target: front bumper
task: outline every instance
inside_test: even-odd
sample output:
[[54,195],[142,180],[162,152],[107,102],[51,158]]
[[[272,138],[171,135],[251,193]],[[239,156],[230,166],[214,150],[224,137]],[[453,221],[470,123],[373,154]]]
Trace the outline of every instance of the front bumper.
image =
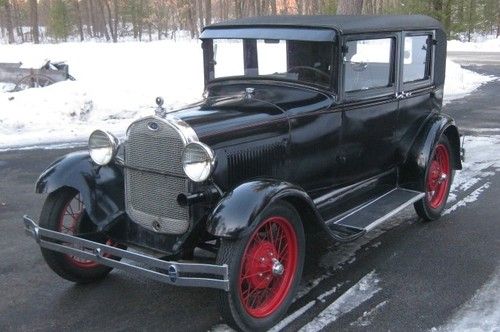
[[[142,254],[121,249],[70,235],[50,230],[40,227],[32,220],[25,215],[23,218],[26,234],[34,238],[40,247],[85,259],[94,261],[100,264],[119,269],[144,277],[172,285],[181,286],[201,287],[214,288],[229,291],[228,266],[207,264],[170,262],[161,260],[153,257]],[[125,262],[106,257],[111,256],[123,258],[130,262]],[[141,264],[142,266],[131,264],[133,262]],[[214,276],[211,278],[206,276]]]

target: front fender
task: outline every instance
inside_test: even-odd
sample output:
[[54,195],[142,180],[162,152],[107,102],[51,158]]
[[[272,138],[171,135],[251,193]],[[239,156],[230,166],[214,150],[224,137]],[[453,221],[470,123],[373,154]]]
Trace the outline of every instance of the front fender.
[[97,225],[99,230],[104,230],[115,220],[124,213],[124,188],[123,173],[122,169],[113,163],[100,167],[96,166],[92,161],[87,151],[81,151],[68,154],[57,160],[53,163],[41,174],[36,183],[36,193],[51,193],[63,187],[70,187],[79,191],[85,205],[87,213],[92,221]]
[[444,113],[438,113],[430,116],[420,130],[418,135],[413,144],[400,170],[400,185],[406,188],[421,191],[425,191],[425,186],[424,182],[426,168],[431,157],[432,152],[435,146],[443,134],[447,136],[452,149],[453,159],[453,169],[461,169],[460,150],[460,144],[458,130],[452,118]]
[[[240,238],[250,233],[254,228],[258,216],[264,209],[275,201],[281,199],[285,199],[289,201],[299,201],[312,211],[316,211],[315,205],[304,190],[287,182],[269,179],[264,180],[256,180],[242,184],[223,196],[207,220],[207,231],[211,234],[217,237],[228,238]],[[319,214],[315,213],[316,217],[320,219]]]

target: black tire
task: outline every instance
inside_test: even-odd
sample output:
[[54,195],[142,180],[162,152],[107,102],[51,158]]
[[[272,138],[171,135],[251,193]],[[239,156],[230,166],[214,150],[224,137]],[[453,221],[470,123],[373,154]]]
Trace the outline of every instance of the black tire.
[[[452,181],[453,181],[454,173],[453,167],[454,163],[452,150],[448,138],[444,135],[442,135],[434,147],[425,172],[424,178],[422,179],[425,190],[425,197],[414,204],[415,210],[420,218],[425,222],[433,221],[439,219],[446,205]],[[442,196],[436,203],[430,197],[430,193],[428,183],[431,170],[431,165],[436,156],[437,150],[445,148],[448,158],[448,164],[449,170],[447,173],[448,180],[444,186]]]
[[[41,248],[41,251],[45,261],[54,272],[64,279],[74,282],[83,284],[97,281],[106,277],[113,268],[89,262],[87,267],[81,267],[72,263],[72,257],[65,254]],[[39,224],[41,227],[60,232],[61,218],[64,218],[64,213],[69,203],[78,195],[78,191],[65,187],[50,194],[47,198],[42,209]],[[82,228],[88,231],[95,227],[84,212],[79,219],[77,226],[79,232]]]
[[[261,331],[266,330],[278,323],[286,313],[291,303],[299,285],[303,269],[305,248],[305,240],[303,226],[299,215],[292,205],[283,201],[278,201],[267,208],[259,215],[256,225],[253,231],[239,239],[233,240],[222,239],[217,258],[217,264],[228,264],[230,288],[228,292],[220,291],[218,298],[219,309],[224,320],[232,327],[237,330],[250,331]],[[268,307],[269,313],[257,317],[248,312],[254,308],[246,309],[241,291],[244,284],[249,288],[252,283],[249,281],[251,274],[240,279],[248,265],[242,266],[252,261],[260,261],[262,265],[274,263],[272,267],[279,267],[274,259],[266,255],[267,263],[262,263],[263,256],[257,254],[258,250],[264,247],[263,243],[267,241],[272,243],[267,235],[262,238],[262,234],[273,234],[275,246],[281,247],[284,238],[287,245],[283,255],[279,254],[280,249],[277,249],[275,256],[282,260],[284,268],[282,274],[266,271],[264,275],[270,282],[259,273],[260,282],[264,280],[265,286],[260,285],[255,287],[264,289],[273,295],[264,295],[263,303],[262,308]],[[253,249],[253,260],[245,260],[244,255],[249,256]],[[275,236],[282,227],[279,243]],[[259,242],[252,242],[256,235],[259,234]],[[273,257],[272,253],[266,252],[268,254]],[[268,303],[275,303],[275,306]],[[248,293],[253,293],[249,289]],[[269,228],[271,232],[267,232]],[[295,261],[292,257],[296,257]],[[290,279],[290,275],[294,276]],[[248,280],[244,282],[240,280]]]

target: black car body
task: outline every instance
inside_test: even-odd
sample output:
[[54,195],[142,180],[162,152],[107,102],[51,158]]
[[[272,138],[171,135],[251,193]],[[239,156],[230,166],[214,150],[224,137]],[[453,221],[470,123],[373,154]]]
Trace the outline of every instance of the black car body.
[[[242,19],[220,23],[205,28],[201,36],[205,68],[205,98],[197,103],[167,114],[159,99],[156,114],[133,122],[127,132],[127,139],[118,146],[111,134],[100,131],[91,139],[91,152],[108,161],[100,163],[86,151],[66,155],[49,167],[37,181],[36,192],[50,194],[39,225],[25,217],[27,232],[38,240],[50,266],[63,277],[78,282],[88,282],[105,275],[111,267],[121,268],[172,284],[220,288],[222,314],[233,327],[245,330],[269,328],[286,312],[300,279],[304,257],[304,231],[324,231],[337,241],[353,241],[410,204],[414,204],[419,215],[426,221],[438,218],[445,206],[454,170],[461,169],[459,134],[452,118],[442,112],[446,57],[446,35],[438,21],[425,16],[280,16]],[[179,258],[191,258],[196,246],[217,254],[216,264],[178,262]],[[83,210],[72,215],[77,227],[64,234],[64,217],[75,194]],[[140,262],[151,268],[140,268],[118,261],[121,256]],[[274,293],[257,301],[247,293]],[[143,254],[127,251],[126,247],[143,248]],[[81,260],[66,268],[68,261],[78,256]],[[247,272],[252,271],[262,279],[256,279]],[[248,260],[261,260],[261,266]]]

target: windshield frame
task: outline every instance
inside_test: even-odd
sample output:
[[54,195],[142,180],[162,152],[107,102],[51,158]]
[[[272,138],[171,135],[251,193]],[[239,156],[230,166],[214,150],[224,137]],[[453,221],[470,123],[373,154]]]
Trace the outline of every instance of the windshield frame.
[[[331,43],[331,51],[329,63],[332,69],[330,72],[329,84],[316,84],[311,82],[269,75],[245,76],[246,75],[229,76],[217,78],[211,78],[211,74],[214,73],[214,56],[213,43],[214,39],[231,39],[242,40],[244,45],[246,41],[256,41],[264,38],[243,38],[239,37],[235,38],[222,37],[218,38],[208,38],[202,39],[202,44],[204,64],[204,71],[205,87],[206,87],[213,83],[218,83],[226,81],[243,81],[247,80],[252,81],[266,81],[290,83],[316,88],[336,94],[337,93],[339,68],[338,61],[338,57],[339,47],[335,41],[323,41],[327,43]],[[286,41],[297,41],[293,39],[280,39]]]

